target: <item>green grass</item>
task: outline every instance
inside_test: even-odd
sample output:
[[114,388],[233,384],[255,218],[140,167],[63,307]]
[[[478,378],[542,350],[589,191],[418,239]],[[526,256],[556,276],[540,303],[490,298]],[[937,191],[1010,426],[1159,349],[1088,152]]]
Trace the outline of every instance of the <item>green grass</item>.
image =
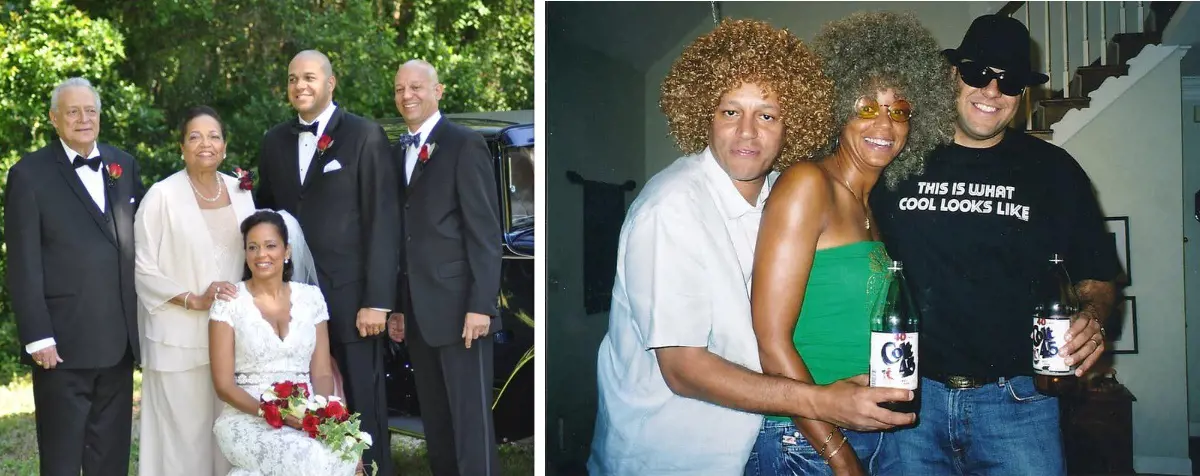
[[[33,412],[34,408],[31,382],[28,375],[15,377],[6,385],[0,387],[0,474],[18,476],[37,476],[39,457],[36,442],[36,429]],[[432,475],[425,458],[426,452],[423,441],[398,435],[392,435],[393,458],[400,473],[406,476],[417,476]],[[532,475],[534,471],[532,445],[506,444],[499,448],[503,475]],[[131,450],[130,476],[137,475],[138,451],[138,434],[137,430],[141,385],[141,372],[135,374],[133,438]]]

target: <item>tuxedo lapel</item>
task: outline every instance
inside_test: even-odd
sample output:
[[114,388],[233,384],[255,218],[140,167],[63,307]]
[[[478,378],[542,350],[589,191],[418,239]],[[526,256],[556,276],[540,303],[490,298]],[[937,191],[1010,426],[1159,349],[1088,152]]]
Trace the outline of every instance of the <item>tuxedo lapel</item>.
[[[415,186],[418,180],[422,175],[429,162],[422,162],[419,158],[419,148],[418,150],[418,159],[414,167],[412,174],[405,189],[405,196],[409,195]],[[442,116],[431,130],[429,136],[425,141],[424,145],[435,144],[441,135],[442,125],[446,118]],[[434,157],[430,155],[430,161]]]
[[[58,171],[69,187],[91,216],[96,224],[113,244],[117,245],[114,233],[109,226],[108,219],[103,212],[97,205],[68,160],[62,160],[65,156],[65,152],[52,153],[51,158],[56,161]],[[111,199],[108,195],[106,182],[106,207],[111,203]],[[56,155],[59,159],[53,159]]]
[[[283,174],[286,178],[286,183],[293,191],[299,191],[301,187],[301,181],[299,175],[298,146],[298,135],[288,129],[283,133],[278,136],[283,143],[278,148],[282,153],[281,167]],[[293,119],[292,123],[298,123],[298,119]]]
[[114,238],[114,242],[119,244],[120,238],[117,228],[118,218],[117,214],[120,213],[123,217],[123,213],[114,198],[115,196],[119,196],[117,188],[120,185],[119,180],[111,178],[107,167],[102,167],[101,172],[103,179],[106,210],[105,211],[105,220],[110,236]]
[[[336,130],[340,123],[343,112],[341,107],[336,107],[330,119],[323,132],[323,135],[328,135],[333,141],[323,155],[318,148],[315,149],[301,189],[302,191],[308,189],[314,181],[324,174],[324,167],[334,155],[335,151],[339,145]],[[320,137],[317,137],[318,146],[320,143]]]

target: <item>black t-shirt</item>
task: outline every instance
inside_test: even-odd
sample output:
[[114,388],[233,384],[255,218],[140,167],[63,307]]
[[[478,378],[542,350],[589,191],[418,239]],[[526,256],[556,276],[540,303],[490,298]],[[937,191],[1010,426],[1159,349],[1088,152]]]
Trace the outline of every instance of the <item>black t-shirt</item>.
[[1113,281],[1120,273],[1114,242],[1107,232],[1089,178],[1075,160],[1063,149],[1018,131],[1008,130],[1000,145],[980,150],[952,144],[933,152],[922,175],[910,177],[892,191],[880,179],[869,200],[889,255],[900,261],[921,315],[920,368],[925,376],[937,373],[992,378],[1032,375],[1031,338],[1034,295],[1032,285],[1043,273],[1054,254],[1060,255],[1073,282],[1084,280]]

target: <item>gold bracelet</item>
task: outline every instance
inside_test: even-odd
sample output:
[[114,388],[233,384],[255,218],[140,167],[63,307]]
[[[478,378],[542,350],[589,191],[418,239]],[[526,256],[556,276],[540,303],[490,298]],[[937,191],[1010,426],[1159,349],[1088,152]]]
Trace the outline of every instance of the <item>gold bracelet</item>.
[[190,310],[189,307],[188,299],[191,295],[190,291],[186,293],[184,299],[184,306],[185,311]]
[[835,429],[830,431],[830,432],[825,439],[821,447],[817,454],[823,454],[828,445],[829,442],[837,430],[836,426]]
[[843,439],[837,448],[832,451],[825,459],[826,464],[828,465],[830,460],[842,449],[847,441],[847,437],[843,434]]

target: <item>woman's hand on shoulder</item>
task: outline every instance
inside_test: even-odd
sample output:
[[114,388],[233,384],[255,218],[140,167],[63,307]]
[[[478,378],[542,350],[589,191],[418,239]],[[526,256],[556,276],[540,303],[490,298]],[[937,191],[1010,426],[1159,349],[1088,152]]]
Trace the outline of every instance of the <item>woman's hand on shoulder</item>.
[[214,281],[209,288],[216,287],[215,299],[228,302],[229,301],[233,301],[238,296],[237,285],[225,281]]

